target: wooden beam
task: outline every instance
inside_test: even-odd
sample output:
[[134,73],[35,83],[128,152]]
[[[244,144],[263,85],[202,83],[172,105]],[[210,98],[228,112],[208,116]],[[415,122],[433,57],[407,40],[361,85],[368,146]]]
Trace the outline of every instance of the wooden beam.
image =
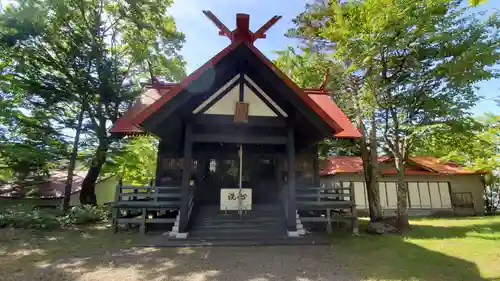
[[[234,117],[229,115],[219,115],[206,114],[202,115],[198,115],[194,116],[192,120],[193,124],[207,125],[211,124],[224,125],[235,125]],[[246,126],[274,127],[285,127],[287,124],[285,119],[273,117],[249,116],[248,123],[243,124]]]
[[234,88],[238,85],[239,81],[240,80],[236,80],[236,81],[232,83],[225,89],[214,98],[202,108],[195,113],[198,114],[202,114],[208,110],[216,103],[219,101],[225,96]]
[[213,142],[220,143],[228,143],[249,144],[287,144],[287,137],[279,136],[259,136],[237,135],[232,135],[210,134],[194,134],[193,137],[193,142],[204,142],[209,143]]
[[296,203],[296,195],[295,188],[296,190],[295,167],[295,153],[296,155],[295,146],[295,141],[294,130],[292,126],[289,126],[288,129],[287,155],[288,163],[288,173],[287,186],[288,190],[287,195],[288,195],[287,210],[287,223],[288,231],[296,231],[296,210],[297,212]]
[[219,35],[228,37],[231,41],[232,37],[232,32],[215,16],[211,11],[205,10],[203,12],[219,29]]
[[192,127],[190,123],[187,123],[185,130],[184,146],[183,163],[182,162],[183,169],[182,173],[181,196],[180,218],[179,225],[179,233],[183,233],[187,231],[187,226],[189,218],[189,211],[188,207],[190,190],[190,185],[189,185],[191,173],[192,165]]
[[240,73],[239,82],[239,101],[242,102],[244,101],[244,74],[242,73]]
[[244,81],[245,85],[251,90],[252,90],[257,97],[263,102],[278,116],[282,118],[284,118],[283,114],[260,93],[252,84],[247,81]]
[[266,38],[266,37],[265,33],[279,20],[283,17],[275,15],[267,22],[262,26],[254,33],[254,37],[253,40],[259,39],[260,38]]
[[162,171],[161,167],[162,157],[161,157],[163,150],[162,140],[161,139],[158,143],[157,157],[157,161],[155,175],[155,186],[161,185],[159,184],[161,183],[160,180]]

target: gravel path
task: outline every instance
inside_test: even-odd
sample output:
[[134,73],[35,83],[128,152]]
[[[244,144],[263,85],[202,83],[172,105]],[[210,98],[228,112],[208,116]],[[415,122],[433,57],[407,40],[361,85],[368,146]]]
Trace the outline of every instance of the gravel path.
[[15,280],[63,280],[86,281],[102,280],[137,281],[141,280],[154,281],[182,281],[186,280],[195,281],[229,280],[266,281],[284,280],[307,281],[338,280],[361,280],[347,272],[339,258],[329,246],[284,246],[280,247],[225,247],[203,248],[168,248],[164,249],[148,248],[139,248],[110,253],[103,253],[98,251],[89,255],[56,261],[46,264],[41,263],[33,265],[30,270],[9,276]]

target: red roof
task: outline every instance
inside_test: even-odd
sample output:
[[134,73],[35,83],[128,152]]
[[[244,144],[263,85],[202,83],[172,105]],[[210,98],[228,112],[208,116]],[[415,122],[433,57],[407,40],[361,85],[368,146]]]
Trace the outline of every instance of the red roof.
[[[59,170],[50,170],[50,177],[42,181],[21,186],[16,184],[10,184],[0,185],[0,197],[9,198],[22,198],[26,197],[30,198],[51,199],[63,198],[64,196],[67,177],[67,171]],[[81,191],[83,181],[88,171],[81,171],[75,171],[73,175],[72,189],[71,194]],[[109,175],[98,179],[96,183],[99,183],[110,178]]]
[[[430,156],[409,157],[410,162],[416,166],[416,167],[409,166],[405,167],[406,171],[406,175],[435,175],[476,174],[482,174],[482,172],[474,171],[467,169],[463,166],[450,162],[443,162],[438,158]],[[332,156],[322,163],[320,170],[320,175],[322,176],[333,175],[339,173],[362,173],[363,169],[361,157],[355,156]],[[396,174],[396,170],[393,168],[384,170],[382,173],[387,175]],[[387,156],[378,157],[378,163],[390,161],[392,159]]]
[[[50,178],[46,179],[46,181],[36,183],[36,184],[24,186],[20,186],[13,184],[8,184],[0,186],[0,197],[17,197],[25,195],[29,197],[44,198],[60,198],[64,197],[65,188],[65,184],[67,177],[67,171],[52,170],[50,173]],[[72,194],[81,190],[81,185],[86,175],[87,171],[79,171],[74,173],[72,187]],[[29,190],[29,194],[24,194]]]
[[[282,72],[254,46],[252,40],[240,40],[233,40],[232,43],[195,71],[186,78],[179,84],[173,86],[167,94],[152,95],[146,95],[143,102],[144,93],[139,99],[139,101],[116,122],[110,131],[112,133],[137,133],[142,131],[137,127],[140,124],[174,97],[180,93],[207,70],[211,68],[218,63],[226,56],[241,45],[245,45],[284,82],[302,99],[305,104],[315,112],[333,129],[335,137],[346,138],[360,138],[360,134],[347,117],[328,96],[320,93],[321,91],[315,92],[310,89],[302,90],[288,77]],[[231,34],[242,33],[238,29]],[[252,32],[247,30],[243,32]]]
[[134,118],[151,105],[163,96],[168,96],[171,87],[163,87],[153,86],[145,91],[124,114],[124,115],[119,118],[110,131],[112,133],[122,133],[126,134],[143,133],[143,132],[139,127],[135,125]]

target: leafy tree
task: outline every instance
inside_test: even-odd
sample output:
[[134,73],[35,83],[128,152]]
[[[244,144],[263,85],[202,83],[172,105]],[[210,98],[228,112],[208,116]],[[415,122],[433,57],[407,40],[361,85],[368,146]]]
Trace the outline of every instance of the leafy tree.
[[119,152],[112,154],[103,168],[103,173],[109,173],[117,175],[125,182],[136,184],[140,184],[149,183],[155,176],[157,166],[158,148],[158,141],[155,137],[149,136],[139,136],[137,137],[129,138],[124,143]]
[[[299,53],[292,46],[288,46],[287,49],[275,52],[279,56],[273,61],[277,66],[301,88],[318,88],[323,83],[325,74],[332,72],[336,73],[339,71],[339,67],[329,60],[322,54],[313,52],[306,48]],[[330,84],[332,81],[330,78]]]
[[[346,100],[341,90],[343,81],[343,69],[341,65],[324,54],[316,52],[308,48],[302,48],[299,53],[293,46],[289,46],[284,50],[275,51],[278,56],[273,62],[277,66],[301,88],[318,88],[325,82],[325,89],[331,92],[331,97],[341,108],[348,108],[347,103],[350,103],[350,99]],[[327,138],[319,144],[318,150],[319,157],[322,159],[332,155],[357,155],[359,150],[359,145],[352,141],[347,140]]]
[[[22,186],[29,181],[48,177],[50,168],[58,165],[58,162],[63,159],[67,152],[67,143],[64,136],[56,130],[47,117],[48,114],[42,110],[34,109],[27,113],[23,113],[19,106],[14,99],[5,99],[2,103],[2,108],[0,116],[0,129],[2,133],[0,136],[0,162],[4,167],[4,172],[12,176],[5,179],[10,181],[14,180],[18,184]],[[10,97],[6,94],[0,93],[5,98]]]
[[[376,107],[370,91],[371,87],[365,87],[365,76],[361,73],[355,72],[350,68],[351,60],[346,57],[335,55],[324,55],[319,57],[327,56],[330,63],[334,63],[338,70],[331,75],[336,78],[327,86],[333,92],[332,97],[348,116],[355,120],[362,136],[358,144],[353,146],[353,142],[339,141],[326,141],[319,146],[322,151],[337,151],[337,155],[361,155],[363,162],[364,174],[367,190],[370,218],[372,222],[382,220],[382,209],[380,203],[378,180],[378,163],[377,159],[378,143],[377,136]],[[318,0],[306,5],[306,11],[302,13],[294,20],[296,28],[289,30],[286,35],[306,39],[310,49],[321,54],[329,54],[335,43],[321,34],[326,28],[331,15],[328,2]]]
[[460,124],[444,125],[434,127],[414,143],[414,154],[419,155],[431,155],[441,158],[445,161],[454,161],[467,167],[475,171],[485,171],[484,179],[486,187],[486,208],[488,213],[493,213],[499,205],[500,201],[499,195],[500,189],[500,116],[489,113],[475,120],[469,119]]
[[[309,48],[304,48],[303,52],[299,54],[291,47],[284,51],[277,51],[279,57],[275,60],[275,64],[279,67],[301,87],[314,87],[316,88],[324,82],[325,74],[329,74],[330,78],[325,85],[332,93],[332,98],[344,111],[348,115],[356,119],[362,135],[361,141],[357,143],[350,140],[343,140],[327,138],[319,144],[318,151],[320,159],[324,159],[331,155],[362,155],[364,165],[365,179],[367,183],[369,194],[370,217],[372,222],[382,219],[382,211],[379,198],[377,174],[377,153],[376,128],[373,122],[367,123],[369,117],[373,116],[374,112],[363,114],[369,108],[363,100],[367,97],[361,93],[360,78],[353,74],[346,73],[345,69],[334,57],[328,57],[321,52],[313,51]],[[366,128],[369,128],[369,132],[370,136],[367,135]],[[369,137],[372,141],[368,141]]]
[[479,20],[476,15],[468,12],[468,8],[459,8],[462,1],[436,0],[428,1],[392,0],[366,0],[343,3],[331,1],[310,13],[304,13],[295,21],[300,25],[294,32],[318,37],[335,46],[334,53],[339,60],[347,62],[351,73],[362,75],[363,79],[362,91],[367,94],[367,99],[375,108],[377,121],[382,125],[380,131],[384,139],[384,145],[393,157],[398,174],[398,223],[403,229],[408,226],[404,164],[411,149],[413,141],[425,133],[425,128],[439,124],[451,123],[464,118],[468,115],[467,110],[473,106],[477,99],[473,86],[477,82],[493,78],[498,74],[490,67],[498,63],[500,42],[498,32],[499,20],[496,13],[486,20]]
[[487,0],[469,0],[470,5],[475,6],[476,6],[483,3],[487,2]]
[[116,139],[108,135],[107,130],[130,104],[140,89],[139,79],[144,78],[144,73],[161,76],[167,81],[176,81],[184,76],[184,63],[178,53],[184,38],[183,34],[177,31],[172,17],[166,13],[171,1],[150,0],[122,1],[101,0],[55,1],[50,0],[38,1],[23,0],[6,9],[0,18],[1,42],[9,48],[12,59],[10,66],[10,74],[14,77],[12,82],[28,94],[32,103],[36,102],[54,112],[59,112],[56,122],[63,124],[73,123],[72,128],[76,127],[75,121],[80,109],[84,108],[83,129],[86,142],[95,141],[95,147],[88,173],[83,182],[80,200],[83,204],[95,204],[95,183],[106,160],[110,147],[116,144]]

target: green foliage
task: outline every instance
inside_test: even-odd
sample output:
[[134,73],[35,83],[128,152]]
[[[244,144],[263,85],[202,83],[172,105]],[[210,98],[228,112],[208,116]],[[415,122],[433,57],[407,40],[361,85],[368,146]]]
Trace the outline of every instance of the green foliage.
[[340,4],[333,0],[327,5],[319,1],[313,5],[296,19],[297,28],[290,31],[290,35],[303,36],[315,41],[328,42],[335,47],[334,55],[340,61],[345,62],[351,72],[361,76],[363,99],[366,104],[379,109],[379,117],[382,124],[387,121],[387,133],[392,136],[400,135],[413,136],[410,132],[418,127],[436,123],[442,123],[464,117],[477,100],[474,86],[476,82],[493,78],[499,74],[490,67],[499,62],[499,52],[500,40],[498,32],[499,20],[498,15],[494,14],[486,20],[480,20],[466,8],[459,8],[460,1],[437,0],[431,1],[387,0],[368,0],[364,1],[352,1]]
[[[276,51],[278,56],[273,62],[278,67],[300,87],[305,88],[319,88],[324,81],[325,75],[328,74],[327,80],[326,89],[333,92],[332,97],[335,101],[348,115],[352,115],[352,111],[347,104],[351,98],[347,96],[344,90],[344,79],[343,67],[337,62],[327,56],[326,54],[315,52],[308,48],[303,48],[299,53],[295,48],[288,46],[286,50]],[[359,148],[354,141],[346,140],[340,140],[326,139],[319,144],[319,157],[322,159],[331,155],[354,155],[359,154]]]
[[12,169],[5,165],[1,164],[0,165],[0,183],[5,183],[10,181],[14,178]]
[[10,180],[14,180],[21,183],[29,178],[48,175],[48,170],[67,154],[67,142],[64,135],[57,131],[57,127],[51,124],[50,113],[43,109],[34,107],[27,103],[17,101],[15,95],[4,93],[10,89],[0,82],[0,98],[3,100],[0,103],[0,165],[4,165],[9,171],[5,170],[2,172],[7,172],[11,174]]
[[460,124],[445,125],[433,128],[422,135],[414,145],[414,155],[430,155],[454,161],[467,166],[474,170],[479,170],[491,172],[496,170],[500,170],[500,117],[492,114],[486,114],[475,120],[469,119],[465,122]]
[[480,4],[485,3],[489,0],[469,0],[470,5],[475,6],[479,5]]
[[41,109],[48,114],[46,120],[60,127],[55,129],[60,134],[65,130],[75,130],[78,112],[84,109],[83,148],[94,153],[88,162],[90,171],[82,187],[82,203],[95,203],[94,186],[109,149],[116,145],[116,139],[108,135],[109,125],[115,122],[130,105],[141,89],[140,80],[148,77],[170,82],[179,81],[184,75],[184,62],[178,54],[185,36],[177,31],[173,17],[168,14],[168,9],[173,2],[160,0],[118,1],[105,0],[59,1],[46,0],[42,1],[20,0],[3,10],[0,15],[0,84],[5,86],[3,91],[20,104],[27,116],[35,116],[36,110]]
[[494,213],[500,205],[500,116],[491,114],[486,114],[475,120],[467,120],[465,123],[439,126],[434,127],[421,136],[414,144],[414,153],[417,155],[430,155],[439,157],[446,161],[451,160],[466,166],[472,170],[486,172],[484,179],[486,187],[485,197],[486,209],[488,213]]
[[145,184],[155,177],[158,153],[158,140],[151,136],[138,136],[127,139],[124,144],[119,150],[112,154],[110,158],[103,168],[103,173],[110,173],[122,178],[125,182],[135,184]]
[[60,225],[57,215],[57,213],[55,210],[45,209],[33,208],[33,206],[27,206],[23,204],[16,205],[11,205],[8,209],[0,210],[0,227],[30,228],[33,229],[51,229],[59,227]]
[[275,52],[278,56],[273,62],[278,67],[300,87],[305,88],[317,88],[322,84],[324,76],[327,73],[338,72],[337,66],[327,59],[327,57],[320,53],[311,52],[307,49],[303,49],[299,54],[296,49],[288,45],[287,49]]
[[500,17],[495,12],[485,20],[480,19],[466,7],[461,9],[462,1],[446,0],[393,0],[333,1],[319,1],[307,6],[307,10],[295,20],[297,27],[289,32],[290,35],[304,37],[318,43],[318,49],[323,50],[334,47],[334,58],[344,63],[347,69],[347,78],[353,75],[360,77],[360,96],[356,99],[362,102],[356,107],[374,113],[379,127],[376,131],[383,136],[385,149],[393,156],[398,172],[398,202],[398,214],[404,214],[404,162],[411,150],[413,143],[428,129],[436,126],[458,122],[469,116],[469,111],[478,99],[474,86],[478,82],[498,77],[498,71],[494,67],[500,60]]
[[109,207],[105,206],[99,206],[82,205],[78,206],[72,207],[70,211],[59,219],[65,222],[60,225],[77,225],[84,224],[93,223],[109,219],[111,217],[111,213]]
[[16,205],[12,205],[7,208],[0,209],[0,228],[5,227],[45,230],[84,224],[89,224],[101,221],[106,220],[110,217],[110,212],[108,207],[84,206],[77,206],[72,208],[67,214],[63,214],[57,209],[38,208],[30,205],[22,204],[18,204]]

